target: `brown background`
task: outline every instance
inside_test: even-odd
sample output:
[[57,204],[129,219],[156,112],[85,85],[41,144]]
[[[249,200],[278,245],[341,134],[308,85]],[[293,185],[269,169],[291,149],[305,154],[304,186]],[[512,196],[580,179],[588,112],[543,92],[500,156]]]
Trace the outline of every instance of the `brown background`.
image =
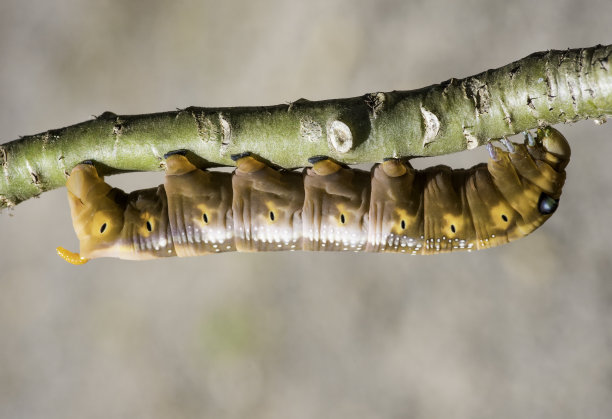
[[[441,417],[464,418],[606,418],[612,416],[612,252],[610,244],[612,195],[612,126],[586,122],[560,127],[574,147],[567,185],[558,213],[538,232],[516,243],[489,251],[431,257],[355,254],[236,254],[140,263],[104,259],[74,268],[54,255],[56,244],[77,249],[64,188],[44,194],[0,215],[0,417],[9,418],[209,417],[248,418]],[[368,92],[416,88],[494,68],[539,50],[612,43],[611,1],[332,1],[151,1],[1,0],[0,11],[0,142],[78,122],[107,110],[121,114],[154,112],[192,105],[217,106],[277,104],[303,97],[314,99],[353,96]],[[161,174],[110,177],[111,183],[129,189],[152,186],[162,181]],[[470,165],[484,158],[483,151],[442,159],[455,167]]]

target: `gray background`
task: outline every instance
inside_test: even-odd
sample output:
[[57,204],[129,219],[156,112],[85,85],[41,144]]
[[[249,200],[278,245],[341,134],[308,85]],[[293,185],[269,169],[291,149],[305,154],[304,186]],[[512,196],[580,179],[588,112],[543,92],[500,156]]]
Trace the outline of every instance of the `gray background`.
[[[141,263],[99,259],[82,267],[69,266],[54,254],[57,245],[78,249],[63,188],[0,213],[0,417],[9,418],[209,417],[214,418],[440,418],[609,418],[612,414],[612,287],[610,249],[612,186],[612,126],[586,122],[560,127],[574,148],[560,210],[540,231],[518,242],[489,251],[431,257],[355,254],[231,254]],[[416,88],[494,68],[539,50],[612,43],[611,1],[327,1],[151,1],[1,0],[0,9],[0,142],[79,122],[108,110],[121,114],[155,112],[193,105],[216,106],[279,104],[302,97],[313,99],[353,96],[368,92]],[[109,182],[128,189],[153,186],[162,181],[161,173],[111,177]],[[469,166],[484,158],[482,151],[443,158],[454,167]]]

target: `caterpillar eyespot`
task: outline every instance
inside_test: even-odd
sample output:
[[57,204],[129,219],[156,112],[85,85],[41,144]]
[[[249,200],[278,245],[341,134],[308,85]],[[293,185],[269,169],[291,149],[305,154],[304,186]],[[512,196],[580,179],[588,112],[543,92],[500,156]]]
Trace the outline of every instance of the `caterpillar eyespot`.
[[507,151],[490,146],[489,162],[466,169],[453,170],[443,165],[418,171],[402,160],[388,159],[372,168],[371,172],[348,168],[324,157],[311,158],[312,167],[300,172],[273,169],[247,152],[236,156],[236,169],[232,174],[198,169],[181,153],[167,155],[165,183],[154,188],[125,193],[106,184],[92,165],[81,164],[74,168],[67,182],[68,193],[74,227],[80,242],[80,257],[64,253],[68,260],[79,261],[84,258],[115,257],[127,259],[147,259],[170,256],[190,256],[231,251],[313,250],[328,251],[361,251],[427,254],[492,247],[520,238],[538,228],[557,208],[570,152],[566,139],[556,130],[548,128],[540,131],[536,143],[506,145]]
[[538,208],[541,214],[551,214],[555,212],[558,206],[559,200],[552,197],[543,192],[540,196],[538,204]]

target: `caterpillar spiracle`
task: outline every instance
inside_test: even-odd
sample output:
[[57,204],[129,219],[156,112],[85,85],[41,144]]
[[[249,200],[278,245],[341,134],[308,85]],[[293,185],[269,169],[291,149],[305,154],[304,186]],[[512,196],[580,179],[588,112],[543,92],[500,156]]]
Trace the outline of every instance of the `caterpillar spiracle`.
[[428,254],[493,247],[527,235],[548,219],[557,207],[565,177],[565,168],[570,158],[570,148],[564,137],[551,127],[538,130],[537,141],[529,135],[524,145],[503,141],[507,150],[488,144],[490,160],[469,169],[453,170],[443,165],[421,170],[414,170],[405,159],[390,159],[375,165],[370,172],[347,168],[325,157],[311,159],[312,167],[300,172],[275,169],[247,153],[235,157],[236,169],[232,174],[199,169],[180,153],[166,155],[165,183],[157,187],[126,193],[105,183],[92,164],[79,164],[72,171],[67,181],[68,194],[74,228],[80,242],[80,255],[63,250],[68,261],[80,263],[90,258],[109,257],[138,260],[174,256],[181,257],[232,251],[242,252],[288,250],[395,252],[414,254]]

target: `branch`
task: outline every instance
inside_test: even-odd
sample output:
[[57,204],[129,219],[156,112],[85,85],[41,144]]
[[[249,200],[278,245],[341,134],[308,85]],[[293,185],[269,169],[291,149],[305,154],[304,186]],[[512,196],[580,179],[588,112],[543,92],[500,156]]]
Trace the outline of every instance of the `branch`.
[[307,166],[309,156],[326,155],[347,164],[381,161],[384,157],[441,155],[474,148],[489,141],[540,126],[591,118],[603,120],[612,113],[612,75],[609,70],[612,45],[536,53],[503,67],[460,80],[454,79],[418,90],[368,94],[359,97],[318,101],[299,100],[288,104],[261,107],[209,108],[192,107],[170,112],[122,117],[108,111],[93,120],[36,135],[27,136],[0,146],[0,208],[14,205],[48,190],[63,186],[71,169],[82,160],[94,160],[101,175],[130,171],[153,171],[163,169],[165,152],[186,148],[212,165],[233,165],[230,155],[250,151],[273,163],[286,168]]

